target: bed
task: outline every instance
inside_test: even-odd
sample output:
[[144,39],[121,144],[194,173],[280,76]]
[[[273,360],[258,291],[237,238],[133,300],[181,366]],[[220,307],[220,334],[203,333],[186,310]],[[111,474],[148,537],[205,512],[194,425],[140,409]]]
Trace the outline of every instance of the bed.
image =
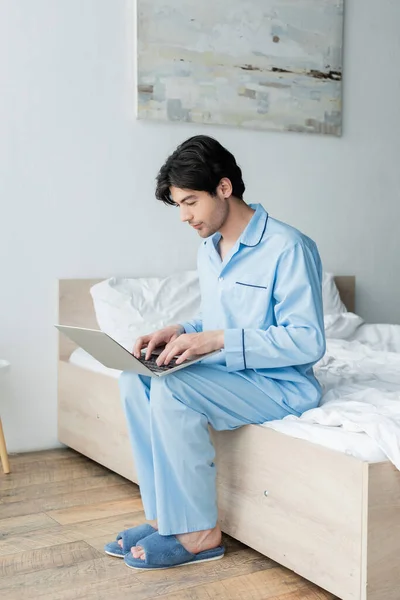
[[[301,424],[304,433],[298,435],[278,429],[285,424],[248,425],[233,431],[211,433],[216,452],[218,500],[220,525],[223,531],[269,557],[344,600],[398,600],[400,596],[400,573],[396,563],[400,546],[400,472],[373,440],[364,438],[365,448],[360,455],[311,442],[307,437],[310,428],[319,426],[315,419]],[[138,482],[118,389],[118,373],[105,370],[79,351],[71,341],[60,334],[58,370],[58,437],[61,442],[134,482]],[[99,280],[70,280],[59,280],[59,323],[98,328],[90,290]],[[343,301],[350,311],[354,311],[355,293],[355,277],[336,277],[335,281]],[[355,431],[348,430],[348,434],[359,435]]]

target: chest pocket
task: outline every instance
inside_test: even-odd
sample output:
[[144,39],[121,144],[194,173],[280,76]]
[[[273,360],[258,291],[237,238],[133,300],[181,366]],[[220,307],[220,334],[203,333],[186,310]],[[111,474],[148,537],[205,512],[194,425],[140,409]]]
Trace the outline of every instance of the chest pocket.
[[245,328],[260,328],[264,326],[268,320],[268,316],[270,303],[270,291],[268,287],[262,283],[250,281],[242,279],[233,282],[229,290],[229,296],[228,300],[231,310],[232,315],[234,317],[238,327]]

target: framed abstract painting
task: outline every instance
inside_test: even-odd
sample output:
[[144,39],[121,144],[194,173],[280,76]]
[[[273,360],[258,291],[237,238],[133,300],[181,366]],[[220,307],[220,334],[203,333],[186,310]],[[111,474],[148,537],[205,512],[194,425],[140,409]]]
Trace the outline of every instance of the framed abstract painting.
[[195,0],[137,0],[138,13],[137,70],[137,118],[232,126],[263,130],[308,132],[341,136],[342,110],[342,57],[344,0],[203,0],[199,2]]

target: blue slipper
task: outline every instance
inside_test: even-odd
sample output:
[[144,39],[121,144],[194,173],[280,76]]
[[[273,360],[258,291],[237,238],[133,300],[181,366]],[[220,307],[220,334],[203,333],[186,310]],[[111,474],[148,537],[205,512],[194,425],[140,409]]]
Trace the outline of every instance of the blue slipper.
[[166,569],[178,566],[215,560],[222,558],[225,552],[225,548],[221,546],[195,554],[187,551],[174,535],[161,536],[157,530],[156,532],[137,542],[144,550],[146,555],[145,560],[133,557],[131,552],[125,555],[124,562],[128,567],[136,569]]
[[[125,530],[117,535],[116,541],[106,544],[104,547],[106,554],[116,557],[123,558],[126,554],[130,552],[132,546],[136,546],[139,540],[141,540],[157,531],[157,530],[148,524],[144,524]],[[117,543],[121,538],[123,542],[123,546],[122,547]]]

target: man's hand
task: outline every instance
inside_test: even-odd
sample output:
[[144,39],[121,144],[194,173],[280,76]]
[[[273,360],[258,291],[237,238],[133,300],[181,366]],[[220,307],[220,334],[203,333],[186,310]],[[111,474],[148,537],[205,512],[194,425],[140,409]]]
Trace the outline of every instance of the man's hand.
[[169,342],[164,349],[156,361],[159,366],[168,364],[176,356],[180,356],[176,361],[176,366],[191,358],[206,354],[213,351],[224,348],[224,330],[209,331],[191,334],[183,334]]
[[136,358],[140,358],[142,348],[147,347],[145,358],[147,360],[149,359],[154,349],[158,346],[170,343],[177,339],[180,335],[184,333],[184,328],[180,325],[172,325],[156,331],[150,334],[141,337],[136,340],[132,353]]

